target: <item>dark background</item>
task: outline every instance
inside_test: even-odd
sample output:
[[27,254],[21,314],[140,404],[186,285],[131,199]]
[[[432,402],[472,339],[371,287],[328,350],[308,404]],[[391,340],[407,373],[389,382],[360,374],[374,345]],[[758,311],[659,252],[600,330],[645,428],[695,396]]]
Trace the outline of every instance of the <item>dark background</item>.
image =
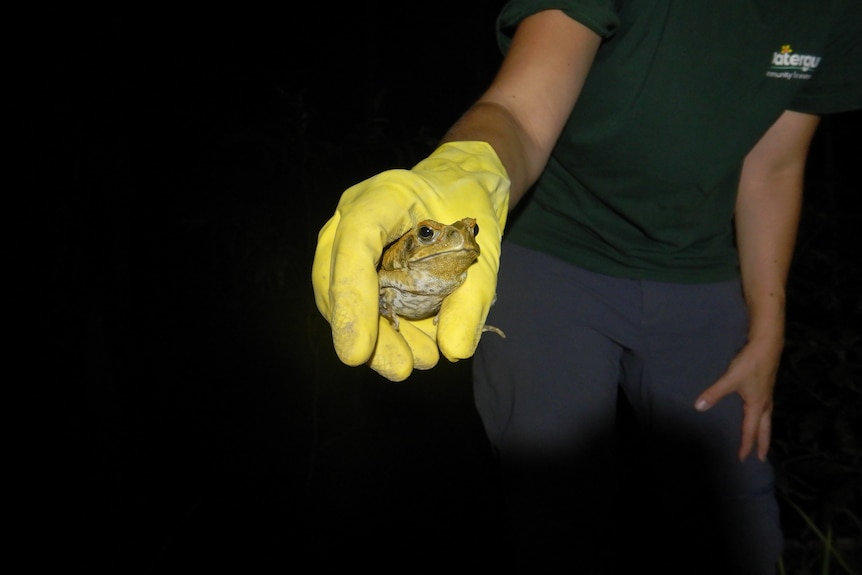
[[[447,363],[394,385],[365,368],[345,368],[333,354],[328,326],[314,306],[309,273],[317,233],[346,187],[388,167],[407,167],[427,153],[445,129],[485,87],[499,62],[492,19],[501,2],[485,0],[422,6],[388,2],[278,10],[220,9],[155,12],[64,11],[29,33],[28,53],[39,57],[25,75],[29,107],[26,130],[28,188],[37,200],[34,221],[40,230],[39,282],[40,376],[59,387],[58,433],[49,441],[62,452],[46,488],[60,504],[32,527],[35,537],[61,537],[74,564],[117,572],[234,567],[254,571],[264,566],[293,567],[303,562],[388,568],[489,560],[499,522],[489,452],[472,403],[468,362]],[[826,286],[800,282],[791,307],[791,322],[803,342],[809,326],[858,334],[859,300],[841,300],[824,311],[810,301],[812,295],[858,292],[859,188],[855,171],[859,113],[826,119],[812,154],[808,205],[799,250],[817,254],[804,269],[832,278]],[[784,404],[805,404],[792,396]]]

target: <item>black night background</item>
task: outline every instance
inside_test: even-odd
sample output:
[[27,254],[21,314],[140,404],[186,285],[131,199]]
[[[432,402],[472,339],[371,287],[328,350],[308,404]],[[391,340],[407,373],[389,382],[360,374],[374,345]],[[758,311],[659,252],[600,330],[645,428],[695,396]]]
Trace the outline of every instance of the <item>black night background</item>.
[[[317,234],[345,188],[383,169],[409,166],[431,150],[439,136],[489,82],[499,60],[492,27],[499,0],[445,1],[420,8],[389,1],[263,10],[229,8],[159,12],[63,10],[29,33],[38,64],[27,69],[25,84],[32,93],[26,125],[28,184],[39,190],[36,219],[48,231],[39,259],[40,376],[60,389],[52,399],[64,404],[53,422],[64,430],[50,441],[64,455],[61,476],[49,480],[56,504],[30,528],[41,548],[63,548],[64,562],[92,572],[164,572],[177,570],[286,571],[305,565],[419,571],[432,566],[493,565],[499,518],[488,447],[472,402],[468,361],[441,364],[394,385],[365,367],[349,368],[337,362],[327,325],[314,305],[309,273]],[[788,541],[783,568],[789,573],[848,573],[861,565],[862,437],[862,263],[858,256],[862,227],[858,158],[860,113],[825,117],[811,154],[805,210],[789,289],[788,342],[777,389],[773,454]]]

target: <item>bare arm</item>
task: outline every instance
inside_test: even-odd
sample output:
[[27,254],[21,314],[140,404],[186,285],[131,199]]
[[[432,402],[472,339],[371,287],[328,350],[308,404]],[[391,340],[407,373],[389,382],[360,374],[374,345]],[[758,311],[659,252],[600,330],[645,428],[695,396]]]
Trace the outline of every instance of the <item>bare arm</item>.
[[805,164],[810,143],[819,121],[817,116],[787,111],[781,116],[746,157],[741,175],[735,212],[736,234],[740,260],[743,289],[750,316],[748,342],[723,376],[701,395],[696,405],[701,409],[707,408],[729,393],[736,392],[742,396],[744,404],[743,432],[739,455],[743,460],[756,445],[759,458],[765,460],[771,435],[772,393],[784,339],[785,311],[785,286],[794,247],[801,205]]
[[550,10],[538,13],[523,20],[516,31],[512,44],[497,75],[489,88],[444,136],[443,141],[486,141],[493,147],[506,169],[511,181],[510,210],[516,204],[541,173],[577,99],[600,42],[598,35],[558,10]]
[[750,337],[755,340],[764,332],[767,337],[774,330],[773,325],[779,315],[783,318],[785,285],[794,247],[801,205],[804,171],[809,145],[819,121],[819,117],[787,111],[773,126],[746,158],[741,177],[735,215],[742,276],[746,299],[752,318]]

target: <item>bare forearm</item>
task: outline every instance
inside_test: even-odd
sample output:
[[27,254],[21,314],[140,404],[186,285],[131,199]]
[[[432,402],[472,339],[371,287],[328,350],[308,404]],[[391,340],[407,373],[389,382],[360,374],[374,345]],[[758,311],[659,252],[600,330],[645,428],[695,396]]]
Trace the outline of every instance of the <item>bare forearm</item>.
[[509,204],[512,209],[539,175],[547,159],[528,146],[529,137],[506,109],[492,102],[479,101],[471,107],[445,135],[442,141],[484,141],[490,144],[507,170],[511,183]]
[[751,340],[783,338],[786,282],[794,248],[802,201],[805,162],[811,139],[819,121],[818,117],[787,111],[772,127],[748,156],[743,166],[735,213],[735,221],[743,287],[751,318],[749,333]]
[[764,339],[776,344],[783,339],[786,290],[786,282],[794,247],[802,197],[802,182],[801,173],[772,181],[749,182],[740,188],[736,212],[736,227],[743,288],[750,315],[749,340],[754,341]]

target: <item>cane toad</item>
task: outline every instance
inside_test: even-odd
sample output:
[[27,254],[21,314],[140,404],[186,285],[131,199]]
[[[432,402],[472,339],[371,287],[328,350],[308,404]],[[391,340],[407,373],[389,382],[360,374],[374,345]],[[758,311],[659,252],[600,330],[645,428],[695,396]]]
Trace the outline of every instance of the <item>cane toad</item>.
[[[444,299],[464,283],[468,268],[479,258],[480,248],[475,238],[480,230],[474,218],[465,218],[446,226],[433,220],[423,220],[384,250],[379,270],[379,311],[398,329],[400,317],[413,320],[427,318],[437,314]],[[493,331],[504,337],[502,331],[486,325],[483,331]]]

